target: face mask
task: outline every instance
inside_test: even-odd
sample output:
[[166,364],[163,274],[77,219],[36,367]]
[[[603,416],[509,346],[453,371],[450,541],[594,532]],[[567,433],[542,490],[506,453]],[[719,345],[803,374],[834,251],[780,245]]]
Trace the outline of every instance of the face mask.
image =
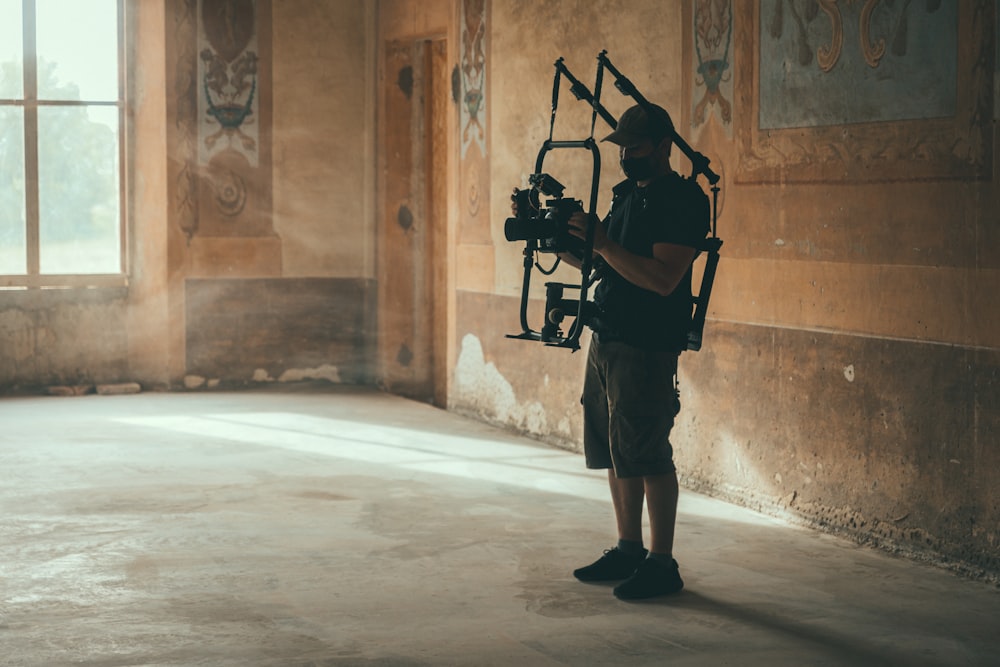
[[637,181],[643,181],[651,179],[655,174],[656,170],[656,166],[651,155],[641,157],[622,159],[620,163],[624,173],[627,178]]

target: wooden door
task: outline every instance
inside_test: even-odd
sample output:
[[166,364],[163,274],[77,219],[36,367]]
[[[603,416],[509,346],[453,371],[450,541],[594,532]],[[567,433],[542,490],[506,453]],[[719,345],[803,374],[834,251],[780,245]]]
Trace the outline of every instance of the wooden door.
[[446,273],[448,140],[447,123],[449,84],[446,41],[442,40],[396,41],[386,43],[381,100],[382,142],[380,153],[380,212],[378,263],[379,303],[379,357],[382,384],[387,391],[444,406],[446,399]]

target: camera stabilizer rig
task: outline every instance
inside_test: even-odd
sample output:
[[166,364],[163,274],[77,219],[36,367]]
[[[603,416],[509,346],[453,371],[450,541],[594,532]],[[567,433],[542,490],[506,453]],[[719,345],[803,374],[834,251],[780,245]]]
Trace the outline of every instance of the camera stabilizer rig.
[[[631,97],[651,115],[659,113],[614,66],[603,50],[598,56],[597,76],[593,93],[571,73],[560,57],[555,63],[549,138],[543,143],[536,160],[534,173],[529,177],[530,188],[515,191],[517,215],[505,221],[505,235],[508,241],[526,241],[520,310],[521,334],[508,334],[508,338],[542,341],[548,346],[580,349],[579,340],[584,328],[597,311],[597,306],[588,299],[589,288],[601,278],[601,261],[593,261],[594,224],[601,224],[595,214],[599,189],[600,167],[600,152],[593,135],[598,114],[615,130],[618,122],[599,101],[605,68],[615,77],[615,86],[623,95]],[[687,338],[687,350],[697,351],[701,348],[704,325],[722,243],[717,234],[718,175],[709,168],[710,159],[693,150],[675,130],[670,139],[687,156],[692,166],[691,178],[703,175],[713,187],[711,236],[705,239],[697,250],[706,253],[706,263],[699,291],[693,298],[693,311]],[[586,233],[583,241],[568,232],[568,220],[574,212],[584,210],[582,201],[564,198],[564,186],[542,170],[544,158],[551,150],[586,149],[592,154],[593,166]],[[527,313],[532,267],[550,276],[560,263],[559,253],[570,253],[581,260],[581,281],[579,285],[554,282],[546,283],[545,321],[539,332],[529,328]],[[581,140],[553,140],[561,80],[563,76],[570,82],[570,92],[579,100],[588,102],[593,110],[590,136]],[[556,261],[550,269],[542,269],[535,256],[540,253],[556,253]],[[576,312],[566,336],[560,328],[567,314]],[[580,290],[577,299],[564,298],[565,290]],[[542,195],[550,198],[542,204]]]

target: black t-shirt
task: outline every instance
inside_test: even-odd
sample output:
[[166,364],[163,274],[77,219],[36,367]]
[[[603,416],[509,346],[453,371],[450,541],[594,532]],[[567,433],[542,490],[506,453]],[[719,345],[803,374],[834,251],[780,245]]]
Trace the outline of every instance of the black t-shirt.
[[[635,254],[652,258],[655,243],[668,243],[698,248],[710,230],[710,211],[708,199],[696,180],[671,173],[655,179],[644,188],[638,187],[634,181],[626,180],[616,186],[610,212],[603,222],[609,238]],[[595,289],[594,301],[599,313],[589,321],[591,328],[604,340],[619,340],[638,347],[681,351],[686,348],[693,306],[690,267],[675,290],[667,297],[631,284],[609,266],[604,266],[602,279]]]

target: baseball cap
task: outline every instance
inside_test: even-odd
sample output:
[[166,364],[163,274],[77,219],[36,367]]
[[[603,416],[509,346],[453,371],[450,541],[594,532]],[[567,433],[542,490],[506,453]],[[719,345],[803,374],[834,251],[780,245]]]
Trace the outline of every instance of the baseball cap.
[[651,117],[641,105],[635,105],[626,110],[621,116],[615,131],[605,137],[601,141],[608,141],[623,146],[633,146],[640,143],[645,139],[650,139],[654,144],[658,144],[664,137],[673,137],[674,127],[669,115],[662,107],[652,104],[653,113]]

